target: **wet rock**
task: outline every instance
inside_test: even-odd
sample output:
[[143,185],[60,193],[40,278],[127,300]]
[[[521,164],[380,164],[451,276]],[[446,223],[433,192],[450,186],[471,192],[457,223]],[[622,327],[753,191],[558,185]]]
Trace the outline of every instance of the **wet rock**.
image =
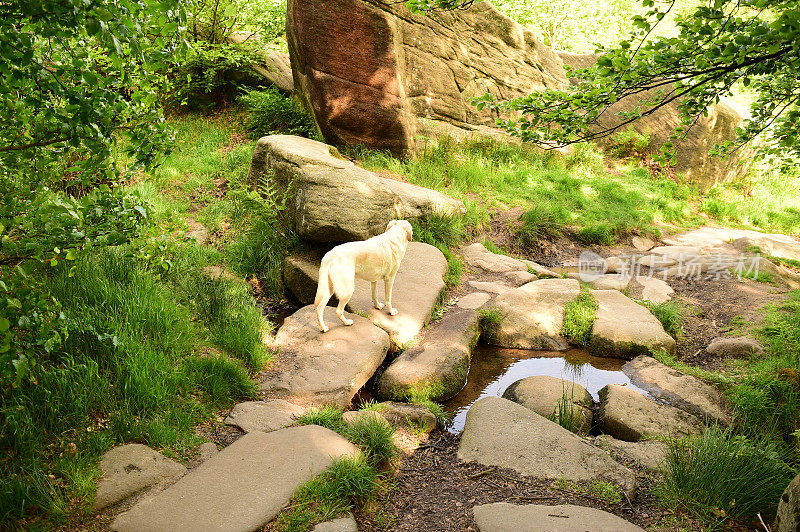
[[493,301],[484,308],[499,315],[499,323],[486,338],[489,343],[503,347],[530,349],[562,350],[567,348],[567,342],[561,335],[565,306],[578,297],[580,289],[578,281],[571,279],[545,279],[532,282],[515,289],[502,293]]
[[[591,428],[593,416],[591,409],[594,401],[588,391],[582,386],[576,383],[548,376],[532,376],[517,381],[510,385],[504,392],[502,397],[521,405],[545,417],[558,416],[560,412],[571,412],[574,431],[588,433]],[[562,402],[570,406],[561,406]]]
[[456,304],[457,307],[469,310],[475,310],[481,307],[493,297],[485,292],[474,292],[459,298]]
[[481,243],[474,243],[462,248],[461,252],[465,262],[467,265],[492,273],[527,272],[529,267],[522,261],[508,256],[491,252]]
[[506,532],[515,531],[538,532],[573,532],[580,531],[603,532],[645,532],[643,529],[621,518],[607,512],[589,507],[570,505],[518,505],[502,502],[475,506],[472,510],[479,532]]
[[765,351],[758,341],[752,338],[746,337],[717,337],[706,347],[706,351],[713,356],[726,357],[744,357],[752,355],[761,355]]
[[424,340],[420,346],[405,351],[387,368],[378,381],[378,393],[380,397],[393,400],[407,400],[419,397],[440,401],[454,396],[461,390],[466,382],[471,354],[480,334],[479,317],[475,311],[456,308],[447,313],[437,326],[428,332]]
[[102,476],[98,484],[94,507],[96,511],[112,505],[144,489],[164,481],[176,478],[186,473],[187,469],[182,465],[166,457],[147,446],[139,444],[126,444],[112,449],[106,452],[101,459],[99,466],[102,472]]
[[612,357],[628,359],[662,349],[670,353],[675,352],[675,340],[665,332],[659,320],[652,315],[648,309],[638,304],[620,292],[613,290],[592,290],[591,294],[599,304],[590,342],[590,353],[596,356]]
[[322,427],[310,425],[289,428],[269,433],[255,432],[248,433],[191,472],[167,489],[134,505],[130,510],[119,515],[111,525],[111,529],[120,532],[157,532],[167,530],[175,532],[205,530],[248,531],[259,529],[281,511],[299,486],[327,469],[335,458],[356,455],[358,451],[355,446],[334,432]]
[[652,440],[645,440],[637,442],[630,442],[620,440],[608,435],[603,435],[598,438],[597,442],[603,448],[610,449],[622,454],[635,461],[646,468],[655,469],[661,468],[666,458],[668,448],[666,444],[660,441]]
[[789,485],[784,492],[779,502],[775,526],[776,532],[797,532],[800,528],[800,475],[798,475]]
[[677,438],[698,434],[702,431],[703,425],[697,418],[679,409],[658,403],[625,386],[610,384],[599,390],[600,406],[598,418],[603,431],[620,440],[631,442],[637,442],[644,438],[658,436]]
[[617,463],[605,452],[593,446],[569,431],[526,408],[511,401],[495,397],[485,397],[475,402],[467,413],[465,425],[458,451],[458,458],[464,461],[473,461],[484,465],[510,468],[524,475],[581,482],[595,479],[619,485],[631,499],[635,492],[635,475],[628,469]]
[[302,238],[318,242],[336,242],[362,240],[384,232],[390,220],[400,218],[414,220],[433,214],[456,214],[465,210],[462,203],[441,193],[399,181],[383,178],[359,167],[347,159],[334,156],[336,152],[332,147],[314,140],[288,135],[272,135],[260,138],[254,151],[247,182],[252,187],[258,186],[265,180],[276,195],[276,201],[287,205],[284,214],[288,222]]
[[270,432],[284,428],[294,423],[297,418],[305,412],[304,408],[281,399],[272,399],[264,401],[251,401],[236,404],[224,421],[228,425],[237,426],[245,432],[259,431],[264,432]]
[[382,416],[395,426],[404,428],[412,424],[420,427],[423,432],[429,432],[435,429],[437,425],[437,421],[435,415],[424,405],[405,403],[387,401],[378,404],[377,407]]
[[344,408],[349,404],[355,394],[367,381],[382,363],[390,346],[389,335],[362,316],[345,313],[346,317],[355,321],[352,326],[344,326],[336,316],[334,307],[326,307],[324,318],[330,329],[327,333],[320,333],[313,305],[308,305],[287,318],[275,337],[274,345],[282,349],[280,363],[274,372],[268,373],[261,382],[260,389],[276,396],[295,399],[300,402],[332,403]]
[[726,426],[730,420],[723,406],[722,396],[717,389],[697,378],[669,367],[648,356],[640,356],[622,366],[622,370],[631,380],[633,384],[649,392],[655,397],[692,414],[709,423],[716,422]]
[[341,518],[321,523],[315,526],[312,530],[312,532],[358,532],[357,524],[351,515]]

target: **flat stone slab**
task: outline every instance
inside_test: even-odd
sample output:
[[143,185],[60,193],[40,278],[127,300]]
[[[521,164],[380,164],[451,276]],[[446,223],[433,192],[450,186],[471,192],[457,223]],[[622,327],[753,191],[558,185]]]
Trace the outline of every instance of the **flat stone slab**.
[[479,316],[476,311],[454,308],[427,334],[422,344],[418,347],[406,350],[385,370],[378,382],[378,395],[383,398],[393,400],[408,400],[417,397],[425,397],[436,401],[440,401],[454,396],[462,389],[466,381],[470,363],[471,353],[480,335]]
[[[569,381],[542,375],[544,376],[532,376],[516,381],[505,390],[502,396],[535,412],[544,417],[555,416],[569,407],[576,431],[588,433],[592,426],[593,414],[591,410],[593,399],[587,390],[579,384]],[[561,402],[566,402],[569,406],[560,406]]]
[[341,518],[321,523],[315,526],[312,530],[312,532],[358,532],[357,523],[351,516]]
[[616,462],[605,452],[593,446],[561,426],[518,404],[498,397],[486,397],[476,401],[467,413],[465,425],[458,451],[458,458],[464,461],[473,461],[484,465],[510,468],[526,476],[577,481],[600,480],[616,484],[632,499],[635,493],[636,481],[633,472]]
[[119,515],[111,525],[112,530],[123,532],[237,531],[248,532],[260,528],[280,512],[300,485],[326,470],[336,457],[355,456],[358,452],[355,446],[334,432],[322,427],[310,425],[289,428],[269,433],[252,432],[245,435],[167,489],[134,505],[130,510]]
[[106,452],[102,457],[99,465],[102,475],[97,489],[94,507],[95,511],[108,507],[144,489],[164,481],[176,478],[188,472],[186,467],[166,457],[147,446],[140,444],[126,444],[114,448]]
[[460,249],[465,262],[470,266],[492,273],[503,273],[517,271],[528,272],[528,266],[521,260],[504,255],[494,253],[485,248],[484,244],[478,243],[474,243]]
[[567,348],[568,344],[561,334],[565,309],[566,305],[577,298],[580,288],[578,281],[573,279],[546,279],[535,281],[501,294],[485,308],[499,315],[500,322],[490,334],[485,335],[487,342],[503,347],[530,349],[563,350]]
[[346,317],[355,321],[352,326],[346,326],[336,317],[334,308],[327,307],[323,315],[330,330],[325,333],[320,333],[313,305],[308,305],[287,318],[275,337],[274,345],[282,349],[280,361],[276,371],[269,372],[263,379],[260,386],[261,390],[279,397],[292,398],[298,402],[332,403],[343,408],[348,406],[353,397],[381,365],[390,346],[389,335],[367,319],[357,315],[345,313]]
[[295,420],[305,412],[305,408],[281,399],[272,399],[264,401],[251,401],[236,404],[224,421],[228,425],[236,426],[246,432],[260,431],[265,432],[270,432],[281,429],[293,424]]
[[[388,332],[394,346],[403,346],[415,338],[430,319],[432,311],[444,287],[444,277],[448,270],[447,260],[438,248],[424,243],[410,242],[395,280],[393,291],[392,303],[398,310],[398,315],[390,316],[386,310],[375,309],[372,303],[370,283],[357,279],[355,292],[347,308],[353,312],[366,313],[374,324]],[[378,286],[379,301],[383,302],[383,283],[379,281]]]
[[658,469],[662,467],[666,458],[668,448],[666,444],[660,441],[654,440],[645,440],[637,442],[629,442],[620,440],[608,435],[603,435],[598,438],[601,447],[616,451],[637,462],[638,464],[650,469]]
[[495,295],[507,292],[513,289],[513,287],[507,284],[499,282],[481,281],[468,281],[468,285],[476,290],[490,293]]
[[603,431],[620,440],[631,442],[637,442],[646,437],[660,436],[678,438],[694,435],[702,432],[703,426],[699,419],[677,408],[660,404],[625,386],[610,384],[599,390],[600,406],[598,418]]
[[518,287],[538,279],[536,275],[532,274],[527,271],[510,271],[512,272],[507,272],[502,276],[514,287]]
[[665,302],[671,300],[674,290],[668,283],[661,279],[653,277],[644,277],[640,276],[635,279],[636,283],[642,287],[642,299],[655,304],[660,304]]
[[461,297],[456,301],[456,306],[462,309],[473,310],[480,308],[491,299],[491,295],[485,292],[474,292]]
[[667,334],[659,321],[647,308],[638,304],[617,290],[592,290],[591,294],[599,304],[590,342],[590,351],[592,355],[628,359],[662,349],[670,353],[675,352],[675,340]]
[[479,532],[509,532],[513,531],[524,532],[645,532],[643,529],[619,517],[604,511],[587,507],[571,505],[516,505],[502,502],[475,506],[472,510]]
[[750,246],[757,246],[766,254],[778,257],[800,259],[800,241],[786,235],[764,233],[752,230],[712,227],[701,227],[697,229],[663,240],[671,244],[694,246],[707,250],[737,252],[746,252]]
[[743,357],[763,354],[764,350],[760,343],[755,339],[747,337],[717,337],[706,347],[706,351],[713,356],[726,357]]
[[709,423],[713,421],[727,426],[729,417],[724,408],[721,394],[716,388],[693,376],[685,374],[675,369],[669,367],[648,356],[640,356],[622,366],[622,370],[631,380],[633,384],[649,392],[655,397],[692,414]]

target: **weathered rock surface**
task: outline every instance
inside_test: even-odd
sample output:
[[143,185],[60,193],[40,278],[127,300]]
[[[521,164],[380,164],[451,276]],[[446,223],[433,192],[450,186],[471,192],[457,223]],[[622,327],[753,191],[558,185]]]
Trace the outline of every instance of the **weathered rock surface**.
[[637,442],[646,437],[661,436],[678,438],[701,433],[703,425],[697,418],[677,408],[660,404],[625,386],[610,384],[599,390],[600,406],[598,418],[603,431],[620,440],[631,442]]
[[766,234],[753,231],[733,241],[733,246],[743,252],[748,251],[757,246],[764,254],[776,257],[796,260],[800,260],[800,242],[790,236],[779,234]]
[[356,411],[347,411],[342,414],[342,418],[345,424],[351,425],[369,420],[374,420],[384,425],[388,426],[389,422],[380,412],[373,410],[358,410]]
[[305,408],[280,399],[272,399],[264,401],[251,401],[236,404],[224,421],[228,425],[236,426],[246,432],[260,431],[265,432],[270,432],[281,429],[293,424],[295,420],[305,412]]
[[624,290],[628,287],[632,280],[631,276],[624,274],[604,274],[599,276],[587,275],[582,275],[578,273],[572,273],[567,275],[571,278],[582,280],[594,288],[600,290]]
[[592,290],[591,294],[597,302],[598,308],[590,342],[590,352],[594,355],[629,359],[661,349],[671,353],[675,352],[675,340],[665,332],[659,320],[652,315],[648,309],[638,304],[620,292],[613,290]]
[[601,447],[615,451],[637,462],[641,465],[651,469],[659,469],[665,460],[668,448],[666,444],[660,441],[654,440],[648,440],[636,442],[629,442],[620,440],[607,435],[603,435],[598,438]]
[[528,272],[528,267],[523,261],[504,255],[491,252],[481,243],[473,243],[461,249],[462,255],[466,264],[470,266],[494,273],[503,273],[520,271],[524,272]]
[[191,468],[195,467],[206,461],[217,454],[218,454],[219,450],[214,442],[207,442],[198,446],[197,451],[197,455],[192,461],[189,466]]
[[467,413],[465,425],[458,451],[458,458],[465,461],[474,461],[484,465],[511,468],[524,475],[574,481],[584,481],[596,479],[617,484],[631,498],[635,494],[635,476],[630,470],[617,463],[605,452],[591,445],[567,430],[530,410],[511,401],[495,397],[487,397],[477,400]]
[[143,532],[217,530],[249,532],[258,529],[280,512],[298,486],[327,469],[336,457],[355,456],[358,452],[355,446],[334,432],[322,427],[310,425],[285,429],[270,433],[252,432],[242,437],[167,489],[134,505],[130,510],[119,515],[110,527],[117,532]]
[[285,203],[287,220],[302,238],[319,242],[339,242],[365,239],[383,232],[390,220],[400,218],[412,220],[432,214],[452,214],[461,212],[465,209],[461,202],[438,192],[395,180],[383,178],[359,167],[347,159],[334,156],[337,152],[332,147],[318,141],[290,135],[272,135],[260,138],[254,151],[247,181],[251,188],[265,181],[276,194],[276,201]]
[[408,427],[411,423],[421,428],[423,432],[429,432],[436,428],[437,422],[435,415],[424,405],[405,403],[387,401],[378,404],[377,406],[382,416],[395,426],[400,427]]
[[[263,49],[261,52],[261,64],[253,63],[247,67],[256,76],[262,79],[256,80],[254,84],[263,85],[263,80],[265,80],[285,93],[289,93],[293,92],[294,84],[289,55],[280,51],[269,49]],[[228,38],[229,41],[238,44],[254,38],[252,34],[244,32],[233,32]]]
[[511,272],[507,272],[502,276],[514,287],[518,287],[533,281],[537,280],[537,276],[526,271],[513,271]]
[[186,467],[166,457],[147,446],[139,444],[126,444],[107,451],[102,457],[99,465],[102,475],[97,488],[94,509],[99,510],[112,505],[144,489],[164,481],[176,478],[186,473]]
[[342,324],[332,307],[327,307],[324,314],[326,323],[331,329],[323,334],[319,330],[313,305],[308,305],[287,318],[277,333],[274,344],[282,349],[281,358],[276,371],[268,373],[261,383],[261,390],[280,397],[295,398],[298,402],[311,401],[321,403],[332,403],[345,408],[356,393],[374,373],[383,361],[390,346],[390,340],[386,332],[372,324],[369,320],[357,315],[344,314],[355,323],[349,327]]
[[[594,401],[588,391],[582,386],[576,383],[549,376],[532,376],[517,381],[510,385],[504,392],[502,397],[521,405],[545,417],[553,416],[557,418],[560,412],[566,412],[568,408],[574,424],[575,431],[588,433],[591,428],[593,416],[591,409]],[[566,405],[560,406],[565,401]]]
[[469,369],[471,353],[480,335],[479,316],[475,311],[454,308],[431,330],[427,334],[422,344],[418,347],[406,350],[387,368],[378,381],[378,394],[383,398],[395,400],[407,400],[416,397],[426,397],[433,400],[440,401],[454,396],[461,390],[466,382]]
[[476,290],[490,293],[495,295],[506,292],[514,288],[507,284],[499,282],[481,281],[468,281],[468,285]]
[[358,532],[357,523],[351,516],[341,518],[321,523],[315,526],[312,530],[312,532]]
[[784,492],[779,503],[775,526],[776,532],[797,532],[800,528],[800,475],[798,475],[789,485]]
[[493,297],[485,292],[474,292],[459,298],[456,304],[460,309],[475,310],[481,307]]
[[496,328],[486,338],[491,344],[511,348],[558,350],[566,349],[567,343],[561,335],[565,306],[578,297],[580,289],[578,281],[571,279],[544,279],[529,283],[518,288],[502,293],[493,301],[485,307],[499,315],[500,321]]
[[654,247],[656,243],[652,239],[645,237],[637,236],[632,237],[632,244],[634,248],[641,252],[647,251]]
[[[356,278],[355,292],[347,307],[349,311],[367,314],[373,323],[388,332],[394,345],[404,345],[418,335],[422,328],[426,324],[444,286],[444,279],[448,266],[444,255],[434,246],[418,242],[410,242],[395,280],[392,303],[398,310],[398,314],[392,317],[384,310],[373,309],[370,283]],[[284,278],[290,289],[303,304],[312,304],[315,297],[319,275],[319,264],[323,253],[315,251],[303,254],[290,256],[284,261]],[[378,281],[378,293],[380,302],[384,300],[383,281]],[[335,296],[328,304],[336,306]]]
[[752,355],[760,355],[765,351],[760,343],[755,339],[747,337],[717,337],[706,347],[706,351],[712,355],[722,357],[744,357]]
[[660,304],[665,302],[671,300],[674,290],[668,283],[663,280],[653,277],[644,277],[640,276],[636,277],[635,282],[642,288],[642,299],[649,301],[655,304]]
[[648,356],[640,356],[622,366],[622,370],[631,380],[634,385],[646,390],[655,397],[692,414],[707,422],[717,422],[724,425],[728,424],[729,418],[723,406],[722,396],[717,389],[697,378],[669,367]]
[[472,510],[479,532],[508,532],[512,531],[539,532],[573,532],[580,531],[603,532],[643,532],[643,529],[619,517],[604,511],[588,507],[571,505],[517,505],[502,502],[475,506]]

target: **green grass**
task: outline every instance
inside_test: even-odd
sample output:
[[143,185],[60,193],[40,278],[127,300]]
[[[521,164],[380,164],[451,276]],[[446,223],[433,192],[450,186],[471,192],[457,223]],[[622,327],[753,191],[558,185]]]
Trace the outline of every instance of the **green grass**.
[[257,139],[263,136],[277,133],[310,137],[318,137],[318,132],[314,120],[302,106],[301,104],[290,97],[284,96],[276,87],[270,87],[263,89],[253,89],[245,90],[238,98],[247,110],[247,115],[244,124],[251,138]]
[[346,427],[343,432],[346,437],[361,448],[368,463],[376,467],[388,465],[400,452],[393,439],[395,429],[381,418],[372,416],[368,416],[360,419]]
[[586,495],[600,499],[609,504],[618,504],[622,502],[623,498],[623,493],[619,488],[608,482],[596,480],[592,480],[586,483],[575,482],[564,479],[559,479],[556,483],[557,488],[570,492]]
[[724,528],[728,517],[739,520],[752,519],[760,513],[768,520],[774,516],[782,493],[797,472],[786,462],[786,454],[767,440],[751,440],[720,429],[707,429],[702,435],[688,440],[671,440],[665,462],[662,481],[657,488],[658,496],[667,506],[684,510],[716,527]]
[[667,333],[677,340],[681,338],[683,334],[683,330],[686,320],[686,314],[691,310],[677,300],[670,300],[659,304],[646,301],[638,301],[642,304],[647,307],[650,311],[661,323]]
[[496,309],[478,309],[481,331],[481,337],[485,339],[490,340],[494,337],[502,319],[500,312]]
[[342,410],[335,406],[329,404],[319,408],[315,407],[310,408],[303,414],[297,418],[296,423],[299,425],[318,425],[329,429],[339,433],[343,433],[345,425],[342,419]]
[[572,344],[584,346],[588,346],[590,342],[598,304],[588,291],[582,290],[576,299],[568,304],[565,309],[564,319],[561,333]]

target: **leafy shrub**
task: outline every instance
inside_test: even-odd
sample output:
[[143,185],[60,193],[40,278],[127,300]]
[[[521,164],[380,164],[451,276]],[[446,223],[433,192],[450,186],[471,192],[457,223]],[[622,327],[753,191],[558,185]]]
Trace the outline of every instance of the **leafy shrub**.
[[317,136],[317,128],[314,120],[303,107],[295,99],[282,95],[275,86],[262,89],[251,89],[245,90],[239,95],[239,100],[245,107],[247,111],[247,117],[245,121],[245,128],[249,131],[251,138],[260,138],[261,136],[278,133],[296,135],[313,138]]
[[572,343],[577,345],[588,346],[590,342],[593,326],[598,305],[590,293],[586,291],[581,291],[577,298],[566,306],[561,334]]
[[782,493],[796,473],[784,460],[785,456],[769,441],[752,441],[728,431],[713,428],[707,430],[700,436],[687,440],[671,440],[664,467],[664,480],[658,487],[658,493],[661,499],[671,506],[683,508],[695,515],[709,519],[752,519],[759,513],[767,516],[774,515]]
[[612,136],[610,147],[610,151],[615,157],[622,158],[641,158],[647,155],[650,144],[650,135],[637,133],[632,127],[626,130],[619,132]]
[[351,424],[344,431],[345,437],[360,447],[368,463],[377,466],[381,464],[386,464],[396,457],[400,452],[393,439],[395,429],[382,418],[377,416],[366,416]]

